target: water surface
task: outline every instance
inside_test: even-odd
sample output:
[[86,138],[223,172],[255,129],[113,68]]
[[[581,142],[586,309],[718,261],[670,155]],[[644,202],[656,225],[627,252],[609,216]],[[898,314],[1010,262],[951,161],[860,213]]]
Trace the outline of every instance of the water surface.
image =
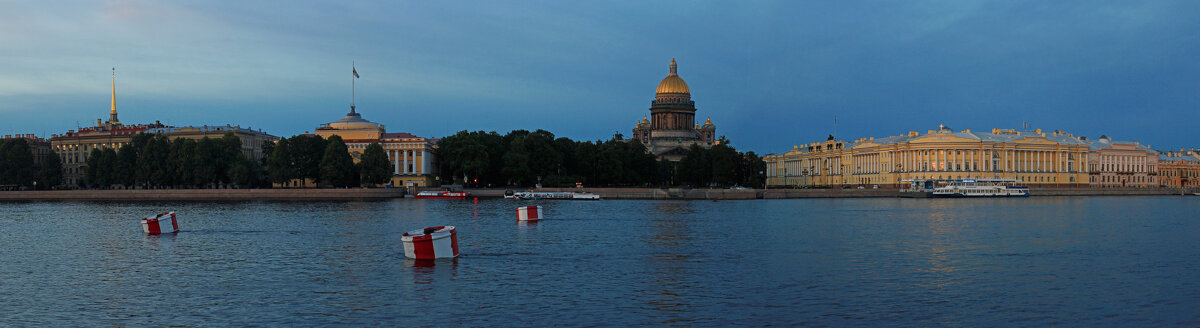
[[[360,202],[17,202],[0,204],[0,326],[147,326],[182,325],[359,326],[369,324],[432,326],[661,325],[696,326],[752,325],[815,326],[1197,326],[1200,322],[1200,197],[1038,197],[1026,199],[812,199],[736,201],[667,201],[529,202],[509,200],[401,200]],[[404,231],[437,225],[457,225],[462,257],[423,263],[405,259],[399,239]],[[182,233],[144,236],[137,218],[166,210],[177,211]],[[541,204],[548,219],[530,226],[516,223],[515,206]]]

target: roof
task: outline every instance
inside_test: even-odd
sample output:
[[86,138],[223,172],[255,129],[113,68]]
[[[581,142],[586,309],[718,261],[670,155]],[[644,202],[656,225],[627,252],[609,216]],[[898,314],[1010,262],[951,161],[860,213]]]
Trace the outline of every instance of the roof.
[[[903,135],[897,136],[891,136],[883,138],[877,138],[861,141],[884,145],[907,143],[914,140],[932,135],[951,135],[960,138],[978,140],[982,142],[1011,142],[1031,137],[1043,138],[1056,143],[1066,145],[1088,145],[1085,143],[1070,135],[1065,134],[1045,133],[1038,133],[1035,131],[1027,131],[1007,130],[1003,133],[984,132],[963,130],[956,131],[947,127],[942,127],[939,132],[920,134],[916,136]],[[849,148],[856,146],[861,143],[856,141],[851,145],[846,146]]]

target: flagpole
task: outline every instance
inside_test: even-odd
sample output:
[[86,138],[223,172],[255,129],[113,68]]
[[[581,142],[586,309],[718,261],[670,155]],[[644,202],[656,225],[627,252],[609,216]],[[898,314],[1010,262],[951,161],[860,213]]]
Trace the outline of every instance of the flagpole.
[[[352,74],[352,99],[351,112],[354,113],[355,111],[355,78]],[[355,69],[355,65],[353,61],[352,62],[352,73]]]

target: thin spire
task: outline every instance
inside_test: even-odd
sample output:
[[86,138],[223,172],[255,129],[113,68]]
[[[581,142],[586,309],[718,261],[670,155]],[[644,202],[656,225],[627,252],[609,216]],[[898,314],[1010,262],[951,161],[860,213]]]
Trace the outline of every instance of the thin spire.
[[115,98],[115,66],[112,69],[112,77],[113,79],[111,99],[110,116],[110,122],[119,122],[117,116],[117,112]]
[[670,71],[669,75],[677,75],[677,64],[674,58],[672,58],[670,65]]

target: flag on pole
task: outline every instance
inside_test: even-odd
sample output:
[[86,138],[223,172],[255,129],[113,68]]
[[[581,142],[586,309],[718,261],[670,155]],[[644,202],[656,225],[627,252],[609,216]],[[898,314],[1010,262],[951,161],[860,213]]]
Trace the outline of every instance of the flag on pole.
[[359,74],[356,72],[356,68],[353,68],[352,66],[352,73],[355,78],[359,78]]

